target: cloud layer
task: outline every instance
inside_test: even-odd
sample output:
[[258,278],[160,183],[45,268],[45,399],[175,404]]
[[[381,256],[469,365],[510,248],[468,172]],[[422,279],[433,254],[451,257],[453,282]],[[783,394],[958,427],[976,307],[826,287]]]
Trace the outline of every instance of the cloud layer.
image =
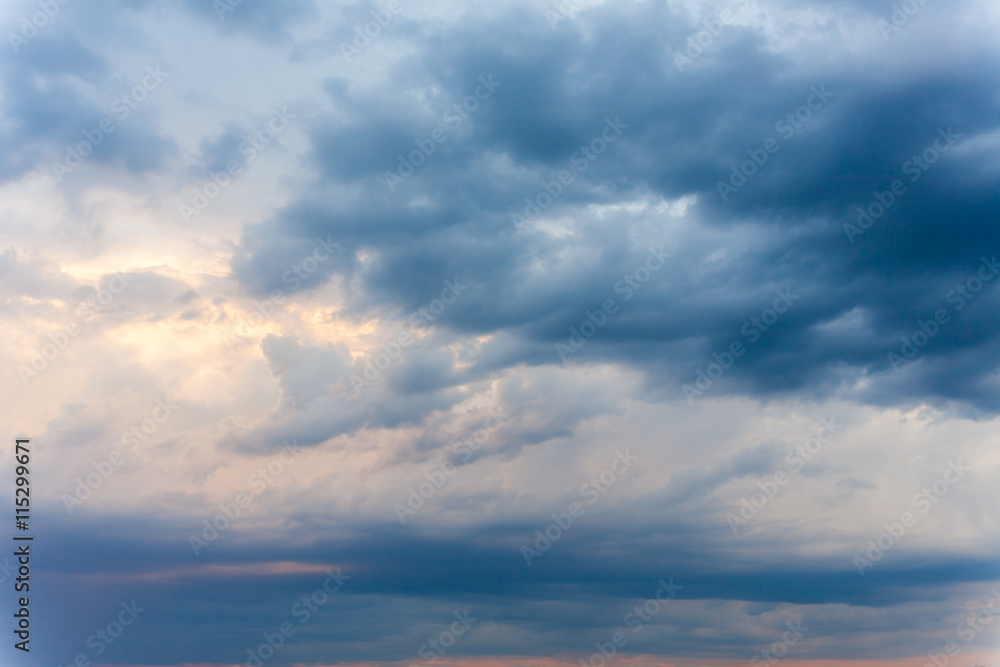
[[[762,653],[794,663],[914,661],[955,641],[963,660],[995,661],[995,627],[967,615],[989,607],[1000,581],[996,503],[1000,279],[997,7],[983,0],[938,4],[821,1],[477,3],[152,2],[103,0],[84,5],[13,2],[0,13],[11,47],[0,66],[2,231],[0,251],[4,431],[35,441],[39,659],[128,665],[323,664],[598,665],[610,641],[621,664],[772,664]],[[113,643],[96,632],[141,607]],[[678,589],[668,602],[656,599],[664,581]]]

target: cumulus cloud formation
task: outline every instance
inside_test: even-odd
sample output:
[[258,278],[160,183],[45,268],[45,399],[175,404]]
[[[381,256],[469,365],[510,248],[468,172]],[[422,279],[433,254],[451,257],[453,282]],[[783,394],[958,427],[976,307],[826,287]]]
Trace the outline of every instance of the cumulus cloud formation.
[[995,665],[1000,609],[996,478],[1000,373],[998,233],[1000,10],[987,0],[888,3],[816,0],[453,3],[184,0],[16,1],[0,10],[8,48],[0,64],[0,302],[7,479],[15,479],[14,438],[32,439],[32,655],[7,646],[1,664],[233,665],[360,664],[550,665],[833,664]]

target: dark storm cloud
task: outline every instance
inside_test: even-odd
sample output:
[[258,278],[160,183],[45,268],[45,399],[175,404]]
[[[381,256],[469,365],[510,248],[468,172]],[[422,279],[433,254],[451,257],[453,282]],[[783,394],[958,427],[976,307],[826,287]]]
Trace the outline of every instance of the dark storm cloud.
[[[501,652],[540,655],[581,650],[621,627],[622,617],[636,601],[651,597],[662,577],[683,586],[677,600],[744,601],[744,613],[756,615],[784,604],[821,606],[807,608],[812,637],[835,637],[848,627],[869,632],[876,629],[865,616],[850,620],[824,611],[822,605],[852,605],[885,610],[885,629],[896,627],[889,617],[938,633],[946,586],[975,584],[983,588],[1000,574],[997,559],[979,559],[945,554],[895,555],[863,578],[845,568],[845,558],[772,554],[766,561],[731,548],[727,527],[707,529],[698,520],[660,520],[638,533],[615,517],[623,508],[608,507],[580,521],[529,569],[517,548],[538,526],[531,522],[503,523],[431,535],[376,524],[336,521],[313,514],[290,516],[296,526],[249,545],[241,536],[228,534],[196,560],[190,553],[183,526],[164,521],[78,518],[72,522],[50,516],[58,530],[35,564],[48,580],[59,582],[60,612],[41,615],[45,622],[74,629],[59,642],[57,660],[70,660],[87,635],[122,600],[136,600],[149,611],[115,653],[116,659],[145,664],[170,664],[193,660],[240,661],[265,632],[290,619],[294,603],[320,586],[326,575],[321,572],[274,575],[187,569],[199,566],[245,566],[262,563],[296,562],[341,568],[351,578],[289,648],[288,661],[308,654],[308,636],[332,643],[341,659],[387,660],[408,658],[423,640],[411,645],[414,633],[426,632],[428,615],[448,618],[452,609],[469,609],[485,623],[504,622],[519,630],[519,637]],[[690,613],[661,618],[665,629],[653,628],[640,650],[706,656],[703,642],[678,635],[712,621]],[[759,640],[733,627],[724,644],[713,649],[718,657],[751,656]],[[886,639],[877,646],[881,655],[905,654],[904,638]],[[844,646],[815,657],[859,657],[870,648]],[[162,642],[156,637],[203,628],[184,642]],[[474,644],[457,650],[453,657],[490,653]],[[55,593],[42,592],[38,609],[55,604]]]
[[[443,315],[442,324],[463,332],[506,334],[486,346],[478,363],[488,366],[559,362],[554,346],[610,293],[610,287],[642,263],[646,250],[629,246],[624,229],[589,222],[585,206],[651,196],[699,196],[688,215],[702,226],[676,238],[675,270],[665,271],[586,345],[573,361],[615,360],[645,366],[663,392],[687,382],[741,335],[742,324],[768,307],[777,288],[792,288],[801,299],[711,391],[763,394],[792,391],[828,394],[853,378],[874,374],[878,380],[861,398],[879,403],[957,399],[991,412],[997,406],[980,392],[957,391],[949,380],[920,366],[904,391],[888,377],[887,353],[931,306],[928,290],[946,296],[949,281],[1000,249],[996,202],[987,181],[996,161],[959,148],[997,128],[995,55],[975,52],[953,69],[904,65],[879,70],[849,59],[796,66],[792,57],[768,50],[760,33],[733,25],[699,58],[679,72],[671,57],[700,21],[655,2],[636,7],[594,7],[553,31],[537,14],[519,6],[495,11],[488,21],[467,14],[429,39],[418,56],[391,67],[384,87],[359,91],[346,84],[329,88],[340,115],[317,118],[311,131],[318,183],[271,221],[249,230],[235,273],[247,285],[259,284],[261,271],[291,239],[331,234],[349,250],[375,249],[372,263],[323,267],[360,282],[350,308],[361,312],[393,305],[414,308],[446,276],[468,278],[477,294]],[[545,212],[577,219],[572,239],[515,230],[510,218],[570,164],[572,154],[599,136],[606,118],[618,118],[629,127]],[[962,369],[971,387],[985,383],[1000,363],[984,331],[991,310],[983,302],[965,312],[961,324],[944,329],[926,355],[946,363],[969,349],[981,350],[982,366]],[[503,84],[404,182],[391,191],[383,178],[472,90],[483,74]],[[770,137],[781,146],[746,184],[722,201],[716,185]],[[907,188],[886,214],[851,243],[843,228],[898,178]],[[913,183],[912,161],[950,128],[953,144]],[[600,260],[575,263],[555,259],[572,251],[599,253]],[[815,108],[805,123],[786,119],[808,102]],[[837,326],[854,312],[864,327]],[[725,262],[707,261],[719,248],[727,248]]]
[[[60,180],[73,176],[78,166],[83,172],[97,164],[137,172],[162,170],[176,150],[173,140],[160,135],[152,105],[142,103],[157,94],[156,87],[169,84],[169,68],[165,69],[165,78],[150,78],[149,71],[139,67],[131,68],[128,80],[118,71],[119,81],[112,78],[114,67],[80,34],[62,24],[55,24],[40,32],[13,57],[5,58],[0,74],[4,95],[1,107],[6,124],[0,135],[5,157],[0,162],[0,178],[16,178],[36,168],[43,168]],[[83,158],[80,163],[69,157],[72,148]],[[147,85],[134,97],[132,91],[145,80]],[[56,162],[69,167],[69,172],[55,169]],[[149,68],[163,64],[150,62]]]

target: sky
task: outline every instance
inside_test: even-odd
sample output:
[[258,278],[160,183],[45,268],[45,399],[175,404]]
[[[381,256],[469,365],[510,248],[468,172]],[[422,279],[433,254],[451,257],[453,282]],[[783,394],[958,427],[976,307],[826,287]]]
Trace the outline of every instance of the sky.
[[1000,470],[1000,199],[1000,7],[994,0],[579,0],[514,2],[254,0],[5,0],[0,10],[0,410],[5,504],[14,494],[16,438],[30,438],[30,533],[9,522],[6,536],[30,534],[30,654],[15,647],[17,556],[0,555],[4,624],[0,666],[683,667],[1000,667],[1000,520],[996,480]]

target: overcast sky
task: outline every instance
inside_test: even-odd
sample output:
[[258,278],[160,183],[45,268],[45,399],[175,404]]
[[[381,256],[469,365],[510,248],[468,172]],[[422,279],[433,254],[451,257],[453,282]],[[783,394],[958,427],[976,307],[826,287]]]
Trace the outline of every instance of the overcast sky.
[[[954,641],[949,667],[1000,666],[1000,520],[996,482],[1000,467],[1000,199],[1000,8],[994,0],[585,0],[504,2],[265,0],[9,0],[0,7],[0,346],[4,479],[14,479],[14,436],[32,438],[32,655],[13,650],[7,619],[1,665],[443,665],[491,667],[774,665],[922,667]],[[13,613],[13,558],[0,562],[5,614]]]

